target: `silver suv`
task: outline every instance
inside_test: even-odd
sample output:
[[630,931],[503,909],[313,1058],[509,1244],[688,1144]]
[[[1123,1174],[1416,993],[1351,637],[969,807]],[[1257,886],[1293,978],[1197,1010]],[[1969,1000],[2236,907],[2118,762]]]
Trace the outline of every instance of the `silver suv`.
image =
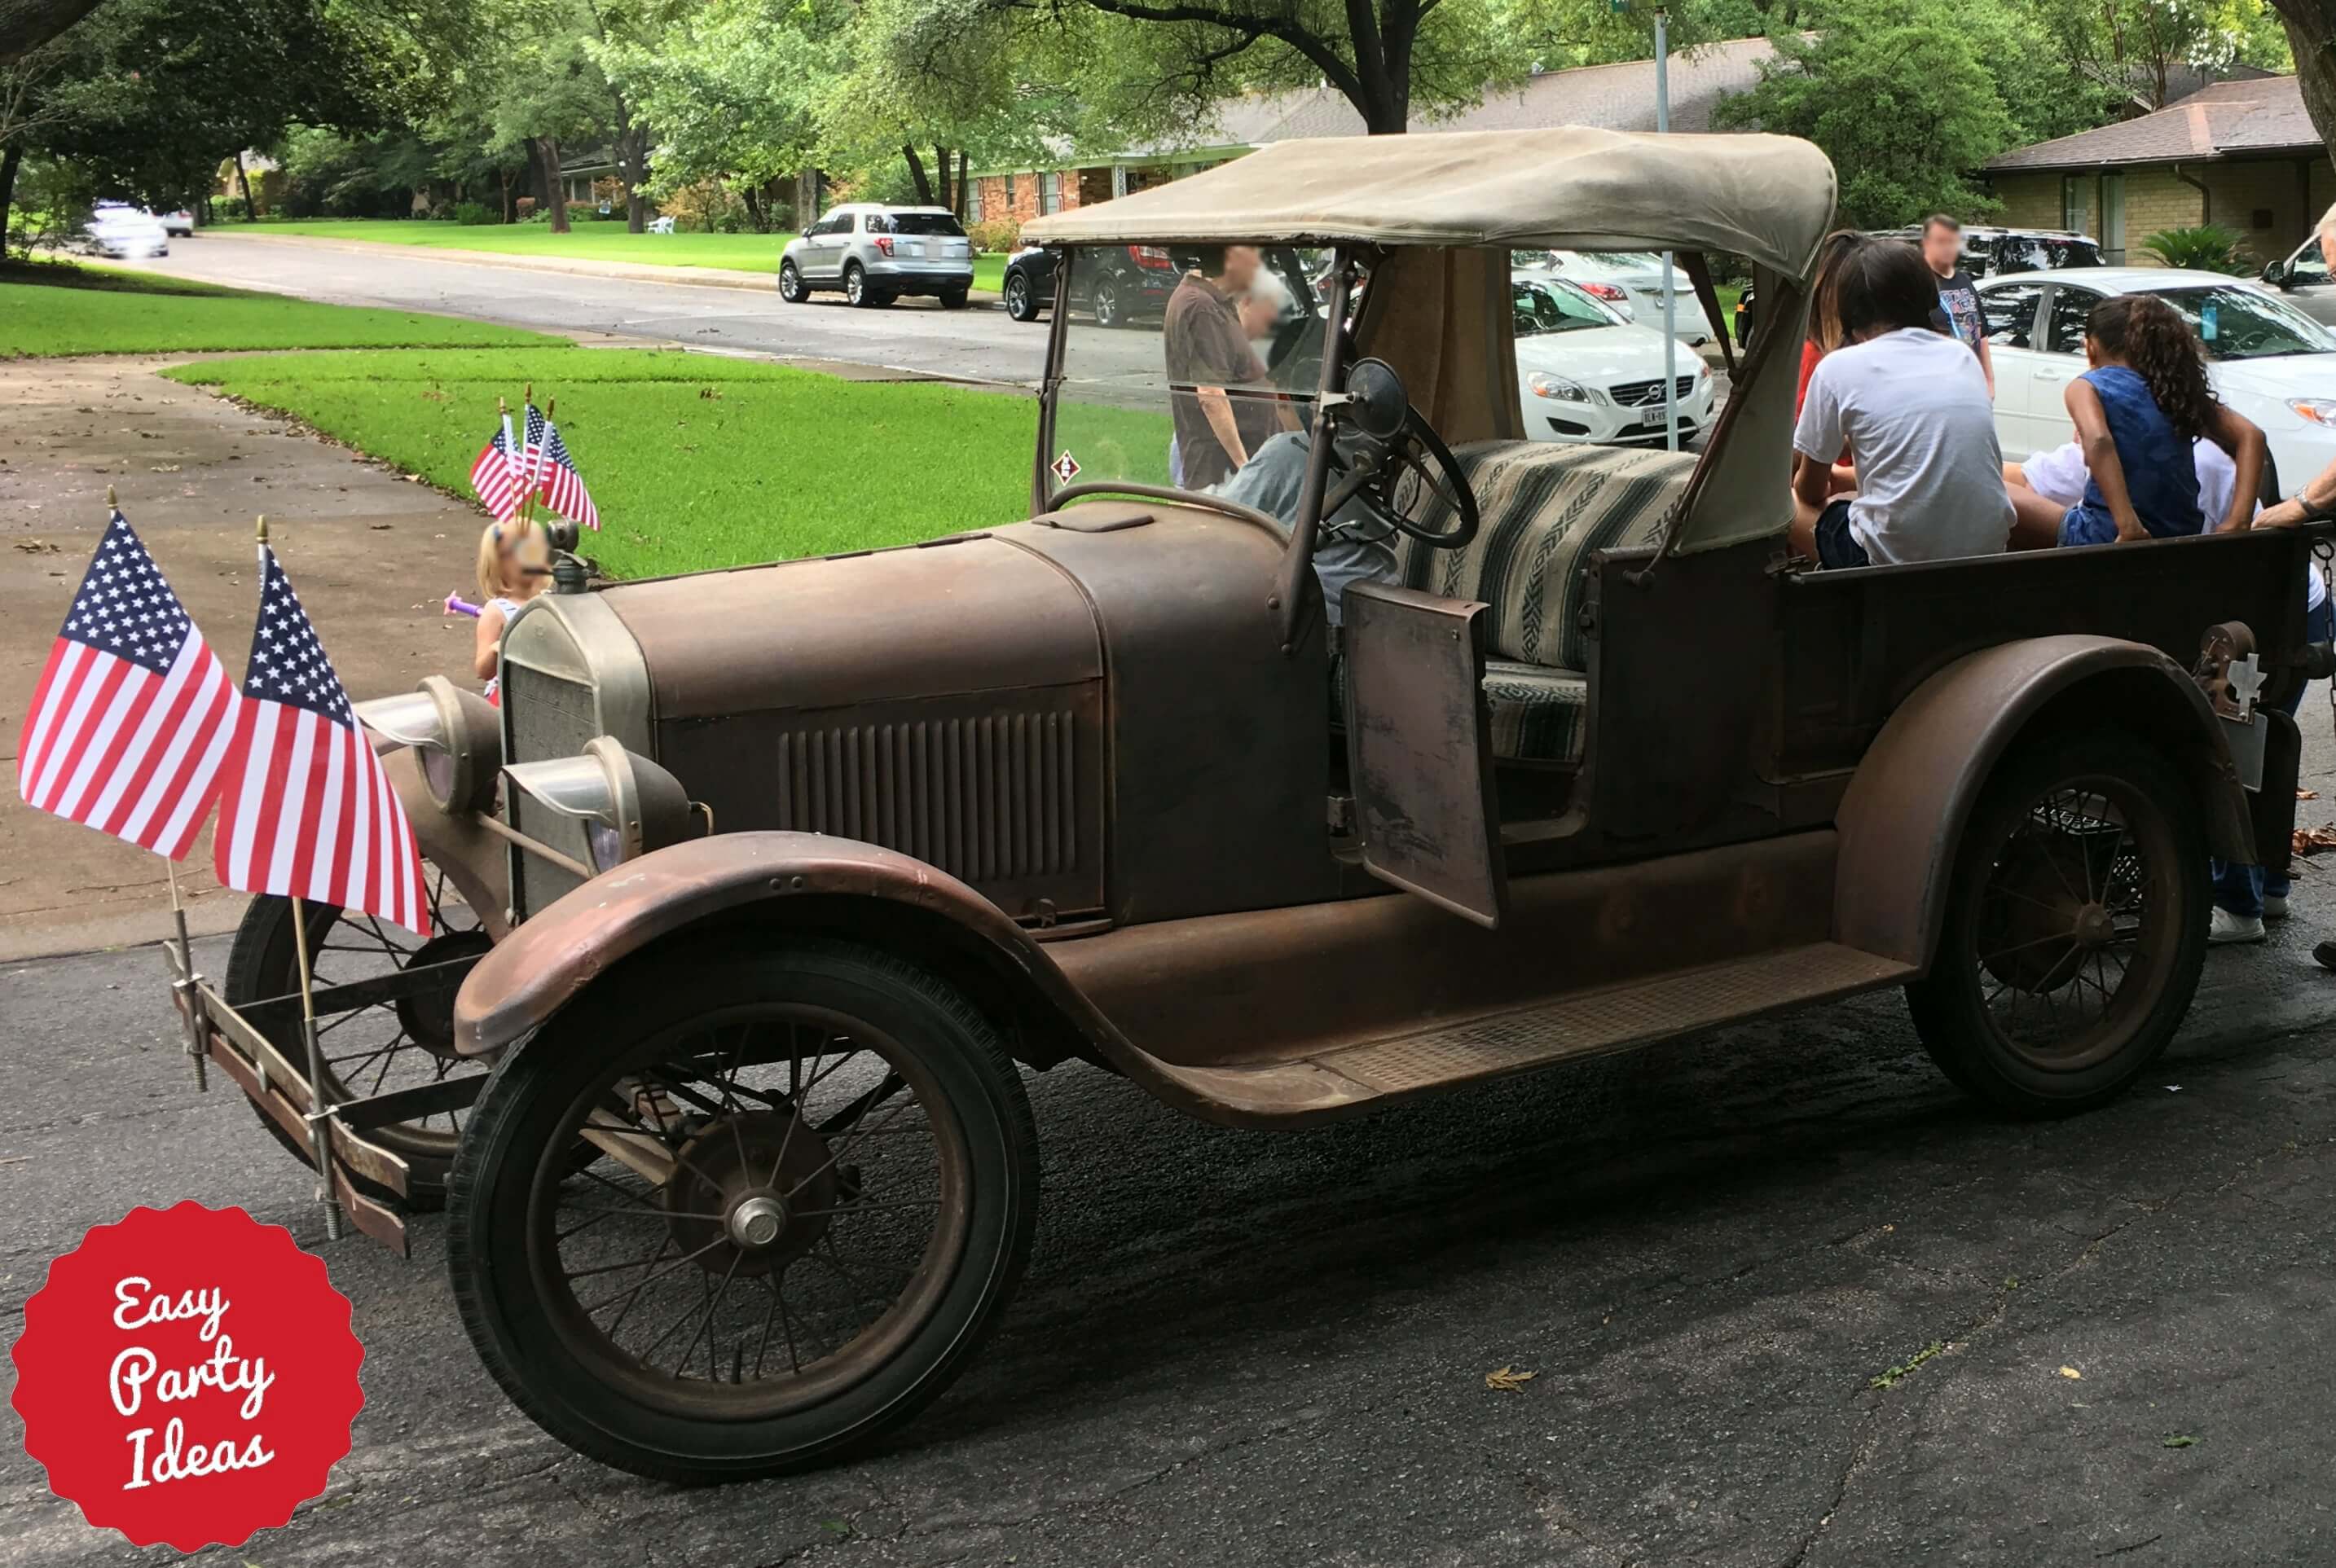
[[894,208],[871,203],[838,206],[792,240],[782,252],[777,286],[782,299],[797,304],[819,289],[840,289],[853,306],[883,306],[902,295],[935,295],[947,309],[966,305],[973,271],[970,242],[952,212],[939,207]]

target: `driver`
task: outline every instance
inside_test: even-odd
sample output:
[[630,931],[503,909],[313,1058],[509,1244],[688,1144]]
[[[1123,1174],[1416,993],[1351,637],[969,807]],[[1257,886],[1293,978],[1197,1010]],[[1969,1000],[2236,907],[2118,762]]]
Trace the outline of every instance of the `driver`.
[[[1311,564],[1322,588],[1327,623],[1335,629],[1343,625],[1342,595],[1349,585],[1359,580],[1396,582],[1398,566],[1392,527],[1368,514],[1357,496],[1322,522]],[[1299,496],[1310,455],[1311,436],[1300,430],[1271,435],[1240,471],[1214,488],[1212,493],[1277,518],[1287,529],[1294,528]],[[1334,462],[1333,473],[1352,465]],[[1335,453],[1347,438],[1334,438]]]
[[1170,298],[1163,318],[1164,366],[1171,384],[1173,432],[1183,488],[1198,490],[1216,485],[1244,466],[1274,432],[1290,425],[1284,407],[1264,386],[1267,372],[1251,345],[1241,318],[1240,305],[1257,281],[1261,256],[1255,246],[1200,247],[1198,269],[1188,273]]

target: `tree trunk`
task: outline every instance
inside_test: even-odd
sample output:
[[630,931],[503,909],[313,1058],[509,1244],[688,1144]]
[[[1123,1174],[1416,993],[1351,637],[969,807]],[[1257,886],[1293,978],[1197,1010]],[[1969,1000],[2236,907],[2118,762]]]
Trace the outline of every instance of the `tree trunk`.
[[560,175],[560,160],[558,138],[546,136],[530,138],[530,143],[535,158],[541,195],[539,199],[547,205],[551,232],[561,234],[569,233],[565,194]]
[[953,210],[961,222],[969,217],[970,204],[968,167],[970,155],[961,147],[958,153],[958,171],[955,206]]
[[0,0],[0,63],[29,53],[72,26],[99,4],[101,0]]
[[13,189],[22,160],[22,145],[12,141],[4,154],[0,154],[0,255],[5,255],[9,217],[13,197]]
[[242,151],[238,150],[234,157],[238,182],[246,203],[248,219],[257,221],[262,215],[254,197]]
[[2336,157],[2336,0],[2273,0],[2285,26],[2296,66],[2302,96],[2312,123],[2332,157]]
[[952,166],[949,150],[945,147],[936,143],[934,150],[937,168],[938,183],[936,194],[938,205],[955,210],[955,203],[953,199]]
[[515,221],[515,215],[512,190],[514,178],[513,171],[507,168],[498,170],[501,189],[501,221],[507,225]]
[[628,232],[638,234],[647,231],[647,203],[640,189],[647,179],[647,131],[634,124],[623,98],[617,98],[618,133],[616,142],[620,175],[625,182]]
[[759,189],[751,184],[742,184],[739,188],[739,195],[756,233],[766,233],[770,230]]
[[808,169],[797,172],[794,181],[793,224],[798,232],[809,227],[819,216],[819,193],[820,177],[817,169]]
[[900,148],[910,174],[919,205],[931,205],[933,201],[932,188],[924,165],[915,147],[910,144],[905,144]]

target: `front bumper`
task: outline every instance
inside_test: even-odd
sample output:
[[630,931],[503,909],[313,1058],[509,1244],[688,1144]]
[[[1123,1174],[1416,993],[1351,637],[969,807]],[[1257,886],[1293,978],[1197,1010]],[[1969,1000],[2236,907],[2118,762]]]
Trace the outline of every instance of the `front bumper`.
[[[1668,429],[1660,400],[1638,408],[1615,405],[1602,392],[1592,393],[1595,401],[1581,402],[1544,397],[1527,392],[1522,399],[1529,439],[1612,444],[1665,440]],[[1708,375],[1698,380],[1689,395],[1678,401],[1679,431],[1683,440],[1701,432],[1711,422],[1715,400],[1715,382]]]

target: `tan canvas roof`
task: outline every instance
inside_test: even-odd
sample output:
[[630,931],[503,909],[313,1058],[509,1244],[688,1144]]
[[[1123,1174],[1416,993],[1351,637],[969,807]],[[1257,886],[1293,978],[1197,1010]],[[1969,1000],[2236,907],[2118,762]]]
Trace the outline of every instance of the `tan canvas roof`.
[[1043,244],[1280,242],[1615,249],[1667,248],[1729,251],[1796,276],[1804,275],[1818,240],[1833,223],[1836,187],[1831,162],[1813,145],[1798,139],[1764,135],[1660,135],[1562,126],[1544,130],[1436,132],[1280,141],[1227,164],[1130,196],[1038,218],[1023,226],[1023,239]]

